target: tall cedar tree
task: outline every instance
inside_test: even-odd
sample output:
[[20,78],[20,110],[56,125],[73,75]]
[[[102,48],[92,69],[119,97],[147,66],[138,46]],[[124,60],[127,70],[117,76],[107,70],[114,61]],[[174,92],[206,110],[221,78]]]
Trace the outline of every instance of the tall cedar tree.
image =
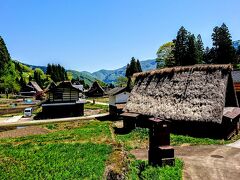
[[142,72],[142,70],[141,65],[139,60],[136,61],[134,57],[132,57],[130,63],[131,64],[127,64],[125,76],[128,78],[127,85],[127,86],[130,90],[132,87],[132,83],[131,78],[133,74],[138,72]]
[[188,35],[187,48],[187,53],[185,61],[184,59],[184,64],[182,65],[193,65],[198,63],[197,57],[197,53],[196,42],[195,37],[192,33],[192,35],[190,34]]
[[142,70],[141,65],[139,60],[137,58],[137,63],[136,61],[137,64],[138,72],[142,72]]
[[0,70],[4,70],[5,67],[10,63],[11,59],[10,55],[8,51],[5,43],[2,37],[0,35]]
[[214,62],[216,56],[215,49],[212,47],[211,49],[208,47],[207,46],[204,52],[204,59],[203,57],[204,63],[209,64],[215,63]]
[[197,62],[198,64],[202,64],[203,62],[204,51],[204,47],[200,33],[197,37],[196,45],[197,51]]
[[188,31],[182,26],[179,30],[177,34],[177,36],[175,40],[173,40],[173,41],[175,45],[174,51],[172,52],[174,52],[174,56],[176,63],[176,65],[187,65],[187,51],[188,47],[187,49],[188,35]]
[[231,36],[229,32],[228,27],[223,23],[221,26],[221,27],[216,26],[213,30],[212,37],[213,43],[213,47],[215,52],[215,56],[214,61],[213,63],[222,64],[230,63],[234,63],[235,57],[235,50],[233,46],[232,45],[232,41]]
[[130,63],[131,64],[127,64],[126,73],[126,75],[125,76],[129,78],[135,73],[140,72],[142,72],[142,70],[139,60],[136,61],[134,57],[132,57]]
[[62,81],[67,80],[67,75],[66,70],[62,66],[58,64],[59,65],[52,64],[48,64],[47,69],[47,70],[46,74],[50,75],[52,80],[55,82],[59,82]]

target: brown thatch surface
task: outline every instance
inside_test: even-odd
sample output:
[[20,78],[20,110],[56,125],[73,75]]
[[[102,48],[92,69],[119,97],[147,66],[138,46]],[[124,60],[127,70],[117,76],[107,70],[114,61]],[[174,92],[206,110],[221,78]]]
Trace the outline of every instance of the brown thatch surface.
[[[163,118],[161,119],[174,120],[197,121],[208,122],[214,122],[221,123],[222,121],[223,109],[225,105],[230,106],[237,106],[234,90],[232,90],[233,85],[231,79],[231,73],[232,68],[231,65],[199,65],[195,66],[168,68],[135,74],[136,80],[136,84],[133,89],[126,105],[124,111],[137,113]],[[228,92],[233,94],[227,96],[227,90],[230,89]],[[226,96],[234,98],[232,99],[226,99]]]

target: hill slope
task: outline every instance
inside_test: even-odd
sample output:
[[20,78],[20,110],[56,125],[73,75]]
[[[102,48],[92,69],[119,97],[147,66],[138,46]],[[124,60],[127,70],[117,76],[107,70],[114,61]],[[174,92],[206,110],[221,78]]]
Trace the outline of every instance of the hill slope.
[[90,72],[84,71],[78,72],[80,71],[72,70],[67,70],[67,72],[71,72],[73,76],[73,78],[77,79],[75,78],[79,77],[84,80],[84,82],[90,86],[94,81],[99,80],[100,79],[95,78]]

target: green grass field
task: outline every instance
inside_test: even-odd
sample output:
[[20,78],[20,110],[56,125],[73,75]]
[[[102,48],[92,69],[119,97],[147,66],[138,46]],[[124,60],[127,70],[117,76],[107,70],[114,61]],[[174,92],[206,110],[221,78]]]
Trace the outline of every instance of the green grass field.
[[[124,144],[128,150],[133,149],[142,148],[146,148],[148,145],[148,129],[146,128],[136,128],[136,129],[127,134],[121,135],[117,135],[116,137],[119,142],[123,142]],[[225,144],[231,142],[231,141],[220,140],[216,139],[204,138],[199,138],[188,136],[183,135],[179,135],[171,134],[170,138],[171,142],[171,145],[175,146],[178,145],[184,145],[182,144],[189,145],[202,145],[221,144]]]
[[[118,163],[121,159],[117,155],[122,144],[126,151],[130,152],[131,149],[144,148],[148,148],[148,129],[144,128],[137,128],[127,134],[114,134],[113,122],[107,121],[102,121],[90,120],[92,121],[51,124],[40,126],[49,130],[49,134],[27,136],[18,138],[6,138],[0,139],[0,175],[1,179],[102,179],[103,177],[106,165],[110,162]],[[183,161],[176,159],[176,166],[162,168],[149,166],[146,161],[138,161],[130,154],[128,162],[128,170],[127,179],[181,179],[182,175]],[[196,138],[188,136],[178,135],[171,134],[171,145],[197,145],[220,144],[225,144],[232,141],[217,140],[205,138]],[[239,137],[238,135],[234,140]]]
[[[18,138],[6,138],[0,139],[0,177],[3,179],[74,179],[99,179],[103,178],[105,168],[108,162],[113,162],[109,157],[119,159],[114,154],[115,149],[119,149],[120,143],[128,153],[131,149],[144,148],[148,148],[148,129],[144,128],[137,128],[127,134],[114,134],[112,129],[113,123],[109,121],[100,121],[92,120],[92,121],[51,124],[40,126],[49,130],[49,134],[27,136]],[[146,161],[138,161],[133,158],[129,157],[128,163],[129,171],[127,175],[128,179],[181,179],[183,162],[177,159],[174,167],[157,168],[149,166]],[[176,135],[171,134],[171,145],[191,145],[224,144],[232,141],[217,140],[205,138],[196,138],[188,136]]]
[[100,113],[104,113],[108,112],[109,108],[109,106],[107,105],[93,104],[88,102],[84,104],[84,109],[88,109],[95,110],[99,109],[100,111]]
[[91,179],[98,179],[103,176],[105,166],[105,162],[107,159],[111,151],[111,146],[104,144],[82,143],[84,144],[76,143],[61,143],[53,144],[55,143],[45,144],[36,144],[26,143],[28,144],[17,145],[19,146],[9,145],[0,145],[1,160],[0,167],[0,175],[1,179],[70,179],[77,178],[82,179],[86,178]]
[[56,126],[50,134],[29,136],[18,138],[10,138],[0,139],[0,175],[1,179],[74,179],[102,179],[106,162],[112,150],[112,145],[110,145],[112,141],[109,127],[110,123],[104,122],[91,121],[87,123],[80,123],[78,127],[71,126],[65,126],[63,130],[61,126]]
[[88,97],[87,100],[93,100],[93,99],[97,102],[108,103],[109,101],[109,97]]

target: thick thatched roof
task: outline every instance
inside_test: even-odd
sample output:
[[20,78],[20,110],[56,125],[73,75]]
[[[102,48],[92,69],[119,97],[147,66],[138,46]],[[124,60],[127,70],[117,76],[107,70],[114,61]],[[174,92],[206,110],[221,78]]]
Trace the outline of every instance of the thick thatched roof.
[[105,92],[103,88],[101,86],[96,80],[95,82],[93,82],[92,86],[90,88],[87,92],[89,94],[93,93],[97,91],[98,91],[104,94]]
[[172,120],[197,121],[208,122],[214,122],[221,123],[222,121],[224,107],[234,107],[238,106],[232,80],[231,72],[232,68],[231,65],[196,65],[194,66],[167,68],[135,74],[136,84],[133,89],[126,105],[124,111],[129,112],[133,112],[145,115],[159,117],[163,119]]

